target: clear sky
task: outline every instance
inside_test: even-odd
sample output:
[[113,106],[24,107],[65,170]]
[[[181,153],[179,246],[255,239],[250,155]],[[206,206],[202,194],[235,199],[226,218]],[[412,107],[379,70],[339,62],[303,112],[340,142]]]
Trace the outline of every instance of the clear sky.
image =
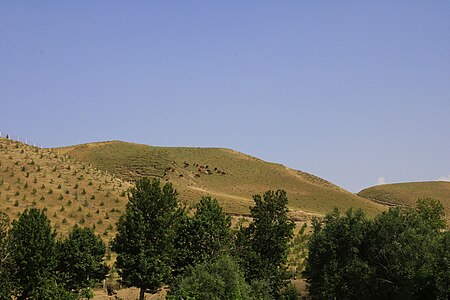
[[434,180],[450,176],[450,1],[115,1],[6,1],[0,1],[0,131],[48,147],[115,139],[162,146],[209,146],[230,148],[320,176],[354,192],[377,183]]

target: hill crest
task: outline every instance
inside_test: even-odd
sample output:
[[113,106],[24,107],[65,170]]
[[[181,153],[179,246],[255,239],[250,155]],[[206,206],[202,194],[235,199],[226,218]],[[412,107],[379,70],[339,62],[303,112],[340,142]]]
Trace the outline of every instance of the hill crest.
[[55,151],[96,166],[125,180],[132,180],[144,176],[157,177],[164,181],[171,181],[179,192],[182,199],[188,202],[195,202],[203,195],[208,194],[217,198],[229,213],[248,213],[248,208],[252,203],[251,196],[272,189],[283,189],[287,191],[290,202],[289,206],[294,211],[306,214],[323,214],[329,211],[335,206],[344,210],[350,207],[359,207],[365,209],[371,216],[385,209],[385,207],[351,193],[317,176],[301,171],[292,169],[277,163],[266,162],[258,158],[228,148],[172,147],[162,147],[116,141],[107,141],[55,148]]
[[433,198],[440,201],[446,210],[447,219],[450,220],[450,182],[442,181],[425,181],[421,182],[414,182],[398,183],[378,185],[364,189],[358,193],[358,195],[389,206],[401,206],[414,207],[418,198]]

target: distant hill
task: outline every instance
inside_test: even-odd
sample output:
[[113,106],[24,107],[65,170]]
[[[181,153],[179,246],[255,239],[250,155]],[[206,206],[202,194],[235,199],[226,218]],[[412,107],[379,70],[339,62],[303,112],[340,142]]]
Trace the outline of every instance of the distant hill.
[[115,231],[114,227],[116,222],[123,211],[128,200],[125,191],[132,185],[104,172],[93,166],[47,149],[36,148],[16,141],[0,138],[0,210],[8,214],[13,220],[27,207],[46,208],[48,216],[62,235],[76,223],[82,226],[92,227],[107,240],[112,237]]
[[430,182],[412,182],[406,183],[386,184],[375,186],[365,189],[358,193],[358,195],[365,198],[372,199],[375,201],[389,205],[414,207],[418,198],[423,198],[430,197],[439,200],[446,209],[447,219],[450,219],[450,182],[438,181],[432,181]]
[[85,144],[53,149],[61,155],[67,155],[85,163],[97,166],[101,169],[122,179],[131,181],[143,176],[159,177],[163,182],[168,181],[172,182],[180,194],[180,198],[189,203],[198,201],[201,196],[208,194],[217,198],[228,213],[244,214],[249,212],[248,207],[253,204],[251,196],[258,193],[262,193],[270,189],[283,189],[287,191],[292,214],[301,217],[323,214],[330,211],[334,206],[344,210],[350,207],[363,208],[369,215],[373,215],[385,209],[384,206],[351,193],[319,177],[278,164],[266,162],[262,160],[233,150],[220,148],[160,147],[115,141]]

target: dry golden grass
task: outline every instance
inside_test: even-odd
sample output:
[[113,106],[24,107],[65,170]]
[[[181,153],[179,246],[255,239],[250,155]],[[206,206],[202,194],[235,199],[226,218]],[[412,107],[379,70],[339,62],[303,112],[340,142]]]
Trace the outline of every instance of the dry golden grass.
[[368,214],[372,216],[384,210],[384,206],[351,193],[325,180],[307,173],[291,169],[279,164],[266,162],[251,156],[228,149],[218,148],[158,147],[117,141],[86,144],[54,149],[57,153],[66,154],[79,160],[97,166],[101,169],[107,171],[127,180],[132,180],[144,176],[158,177],[163,181],[172,182],[180,194],[181,200],[190,203],[194,203],[202,196],[207,194],[217,198],[226,211],[230,213],[245,214],[249,212],[249,206],[253,205],[252,195],[262,193],[268,190],[284,189],[288,192],[289,205],[293,215],[299,218],[321,215],[328,212],[335,207],[345,210],[351,207],[364,209]]
[[418,198],[433,198],[440,201],[444,206],[448,220],[450,220],[450,182],[438,181],[434,181],[430,182],[414,182],[379,185],[365,189],[358,193],[359,196],[383,203],[396,206],[403,206],[414,207]]
[[24,209],[34,207],[47,210],[47,215],[59,233],[64,234],[75,224],[94,228],[105,240],[109,240],[115,232],[114,226],[125,207],[127,200],[125,191],[132,185],[87,164],[57,153],[48,149],[41,149],[8,139],[0,138],[0,210],[8,214],[14,220]]

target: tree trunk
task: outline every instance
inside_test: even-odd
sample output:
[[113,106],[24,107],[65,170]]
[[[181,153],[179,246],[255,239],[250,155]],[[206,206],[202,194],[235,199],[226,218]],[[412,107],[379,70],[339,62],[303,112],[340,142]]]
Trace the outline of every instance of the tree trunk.
[[145,295],[145,291],[142,287],[140,290],[140,295],[139,300],[144,300]]

